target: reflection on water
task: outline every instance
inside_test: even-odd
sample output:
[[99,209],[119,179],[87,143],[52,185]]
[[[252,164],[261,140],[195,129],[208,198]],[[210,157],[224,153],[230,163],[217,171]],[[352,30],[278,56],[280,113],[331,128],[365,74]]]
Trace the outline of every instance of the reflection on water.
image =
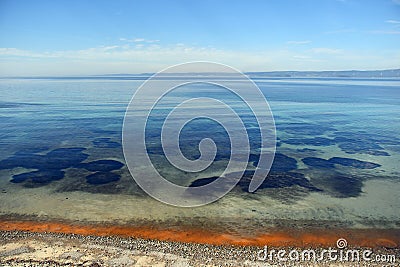
[[[203,207],[192,209],[171,207],[151,199],[134,183],[124,162],[121,144],[121,130],[125,109],[134,91],[142,81],[134,80],[78,79],[10,80],[2,79],[0,83],[2,98],[0,104],[0,142],[2,150],[0,157],[0,215],[12,214],[17,215],[42,216],[46,218],[85,221],[111,221],[116,223],[155,222],[186,222],[231,226],[243,231],[282,220],[303,221],[334,222],[353,227],[399,227],[400,166],[400,82],[393,80],[328,80],[320,79],[284,80],[256,80],[271,105],[277,128],[277,153],[269,176],[255,193],[248,193],[248,186],[260,154],[269,152],[260,150],[260,135],[255,118],[247,107],[237,97],[230,95],[222,89],[196,85],[174,92],[161,101],[152,113],[146,129],[146,142],[151,161],[166,178],[178,184],[189,186],[201,186],[219,178],[229,159],[230,145],[226,131],[218,123],[205,119],[194,120],[183,127],[180,142],[182,153],[189,159],[199,159],[198,143],[205,137],[213,138],[218,148],[216,161],[202,173],[186,173],[177,169],[166,161],[160,142],[161,127],[166,116],[176,104],[187,98],[204,96],[218,98],[225,101],[240,115],[247,129],[251,150],[248,169],[235,189],[221,200]],[[194,112],[201,115],[201,110],[210,108],[198,106]]]

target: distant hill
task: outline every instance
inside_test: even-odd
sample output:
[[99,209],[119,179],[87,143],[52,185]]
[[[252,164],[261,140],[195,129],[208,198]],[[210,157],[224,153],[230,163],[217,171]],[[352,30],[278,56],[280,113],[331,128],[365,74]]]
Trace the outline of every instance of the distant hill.
[[[357,70],[335,71],[282,71],[260,72],[244,72],[251,78],[324,78],[389,78],[400,79],[400,69],[388,69],[386,70],[373,70],[365,71]],[[149,73],[127,74],[117,73],[115,74],[83,75],[69,76],[40,76],[0,77],[1,78],[34,79],[98,79],[133,80],[143,80],[149,78],[156,73]],[[204,72],[202,73],[163,73],[161,77],[172,78],[176,78],[192,76],[196,78],[215,76],[216,77],[229,77],[236,74],[226,73],[210,73]]]
[[[361,70],[355,70],[333,71],[282,71],[260,72],[245,72],[245,74],[253,78],[261,77],[278,77],[297,78],[317,77],[348,78],[400,78],[400,69],[389,69],[385,70],[371,70],[367,71]],[[149,77],[153,75],[153,73],[143,73],[139,74],[113,74],[95,75],[99,77],[105,76],[110,77]],[[180,76],[183,74],[171,73],[164,73],[163,76]],[[211,73],[201,73],[204,75],[211,75],[218,76],[221,74]],[[199,74],[193,73],[186,73],[183,75],[191,75],[196,76]],[[225,73],[220,76],[229,76],[229,74]]]
[[400,78],[400,69],[389,69],[387,70],[382,70],[362,71],[358,70],[336,71],[283,71],[261,72],[246,72],[245,74],[251,77],[300,77],[327,77],[350,78]]

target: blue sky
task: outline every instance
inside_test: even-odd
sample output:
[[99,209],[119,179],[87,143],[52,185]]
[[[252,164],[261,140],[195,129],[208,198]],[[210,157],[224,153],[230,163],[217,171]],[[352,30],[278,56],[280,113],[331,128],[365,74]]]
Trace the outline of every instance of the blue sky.
[[244,71],[297,70],[383,69],[400,67],[400,0],[328,0],[234,1],[97,1],[82,0],[58,1],[0,0],[0,75],[83,75],[87,74],[155,72],[170,65],[188,61],[214,61],[230,65]]

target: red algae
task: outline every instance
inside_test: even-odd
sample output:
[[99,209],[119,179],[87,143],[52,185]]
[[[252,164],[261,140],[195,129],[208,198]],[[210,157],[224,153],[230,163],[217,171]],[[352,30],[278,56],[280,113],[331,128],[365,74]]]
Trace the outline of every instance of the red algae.
[[259,246],[285,246],[308,247],[332,247],[336,246],[336,241],[340,238],[345,238],[350,246],[375,247],[398,248],[400,243],[400,229],[301,229],[267,229],[263,232],[260,231],[251,236],[242,236],[237,234],[217,232],[215,231],[191,228],[173,229],[164,229],[160,227],[140,226],[110,225],[87,225],[71,223],[43,221],[30,221],[0,220],[0,230],[5,231],[17,231],[46,232],[72,234],[102,236],[112,236],[133,237],[147,239],[154,239],[164,241],[171,241],[191,243],[198,243],[216,245]]

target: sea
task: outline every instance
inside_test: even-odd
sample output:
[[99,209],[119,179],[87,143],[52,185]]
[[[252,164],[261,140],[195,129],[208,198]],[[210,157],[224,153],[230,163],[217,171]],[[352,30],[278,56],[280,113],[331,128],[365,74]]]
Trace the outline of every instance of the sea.
[[240,181],[228,194],[207,205],[190,208],[172,206],[154,199],[143,190],[131,175],[124,156],[122,134],[126,110],[135,92],[145,82],[146,77],[99,77],[0,78],[0,216],[37,220],[134,225],[173,225],[178,228],[189,226],[207,228],[212,227],[247,235],[258,229],[277,226],[300,227],[320,225],[359,229],[368,228],[400,228],[400,79],[378,78],[268,78],[258,77],[253,79],[268,102],[275,126],[276,134],[275,156],[269,174],[255,192],[249,192],[248,185],[260,160],[262,138],[255,117],[241,99],[222,88],[208,84],[189,84],[166,95],[154,108],[148,119],[145,144],[150,159],[159,173],[169,181],[181,186],[198,187],[219,179],[230,160],[231,149],[229,135],[225,126],[200,114],[212,108],[204,104],[189,108],[186,112],[199,117],[181,126],[179,147],[186,158],[196,160],[202,155],[198,145],[205,137],[213,140],[217,150],[213,163],[201,172],[187,172],[170,163],[164,152],[161,140],[163,122],[172,109],[187,99],[206,97],[227,103],[243,120],[250,146],[247,167]]

